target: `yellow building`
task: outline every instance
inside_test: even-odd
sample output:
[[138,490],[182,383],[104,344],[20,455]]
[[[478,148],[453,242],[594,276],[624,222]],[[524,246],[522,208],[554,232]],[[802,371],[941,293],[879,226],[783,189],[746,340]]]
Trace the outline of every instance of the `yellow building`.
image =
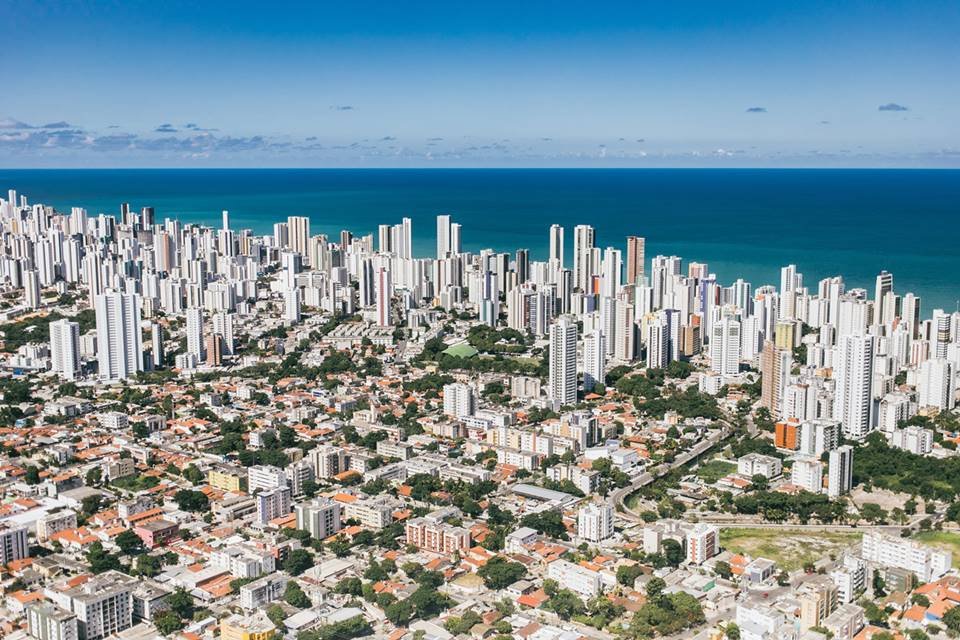
[[775,345],[780,348],[792,351],[797,345],[796,335],[797,333],[797,322],[786,320],[775,323]]
[[210,486],[227,492],[238,493],[244,491],[246,487],[246,473],[239,469],[223,468],[212,469],[208,472],[207,481]]
[[272,640],[276,635],[276,627],[262,612],[248,616],[235,614],[221,621],[220,630],[220,640]]

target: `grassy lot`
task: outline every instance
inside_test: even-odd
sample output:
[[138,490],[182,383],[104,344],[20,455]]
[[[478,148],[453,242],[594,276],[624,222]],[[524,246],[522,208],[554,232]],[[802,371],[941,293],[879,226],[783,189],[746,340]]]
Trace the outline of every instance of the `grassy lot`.
[[945,531],[924,531],[911,537],[920,542],[951,552],[955,558],[960,558],[960,533]]
[[807,562],[815,562],[826,557],[831,553],[840,554],[845,548],[861,539],[862,533],[851,531],[810,531],[795,529],[730,528],[721,530],[720,540],[722,549],[737,553],[749,555],[753,558],[762,557],[775,561],[779,568],[789,571],[800,568]]
[[712,484],[732,473],[736,472],[737,466],[735,463],[714,459],[701,464],[696,472],[698,477],[707,483]]

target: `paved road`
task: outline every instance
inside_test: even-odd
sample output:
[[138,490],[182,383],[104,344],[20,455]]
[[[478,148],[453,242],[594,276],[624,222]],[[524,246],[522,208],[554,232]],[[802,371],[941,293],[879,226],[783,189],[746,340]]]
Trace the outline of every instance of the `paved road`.
[[614,490],[608,497],[615,509],[623,517],[629,520],[640,521],[639,516],[628,508],[624,501],[627,496],[650,484],[656,479],[685,464],[708,451],[718,443],[728,437],[733,431],[726,425],[695,445],[689,450],[678,455],[673,462],[668,465],[661,464],[651,472],[647,472],[637,477],[631,485]]

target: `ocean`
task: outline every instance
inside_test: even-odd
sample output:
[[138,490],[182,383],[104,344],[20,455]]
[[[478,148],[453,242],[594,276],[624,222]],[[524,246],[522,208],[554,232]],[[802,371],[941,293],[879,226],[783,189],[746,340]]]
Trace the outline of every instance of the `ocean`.
[[933,308],[956,309],[960,295],[960,170],[942,170],[558,169],[329,169],[93,169],[89,170],[0,170],[0,195],[10,189],[66,212],[72,206],[85,207],[90,214],[118,212],[121,201],[135,208],[154,206],[158,220],[167,217],[219,226],[223,209],[230,210],[231,226],[270,234],[273,223],[294,214],[310,216],[312,232],[334,236],[345,228],[359,235],[376,232],[377,225],[412,218],[416,256],[435,255],[435,216],[444,212],[463,225],[464,250],[528,248],[533,259],[543,259],[548,249],[548,227],[555,223],[566,227],[567,263],[571,262],[574,225],[594,225],[597,245],[624,248],[626,235],[645,236],[647,260],[658,254],[682,256],[685,262],[705,262],[724,285],[741,276],[756,286],[779,283],[779,267],[795,263],[812,291],[820,278],[842,274],[849,287],[866,287],[872,293],[875,275],[883,268],[893,273],[895,292],[920,294],[925,318]]

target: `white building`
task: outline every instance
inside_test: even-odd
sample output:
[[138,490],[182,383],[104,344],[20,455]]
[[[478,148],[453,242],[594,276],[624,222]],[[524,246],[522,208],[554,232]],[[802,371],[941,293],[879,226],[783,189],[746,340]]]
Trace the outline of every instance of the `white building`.
[[871,431],[871,418],[874,340],[871,335],[842,335],[834,357],[834,372],[836,380],[836,393],[833,411],[833,417],[840,420],[846,437],[856,440],[861,440]]
[[310,502],[296,505],[295,509],[298,529],[309,531],[312,537],[322,540],[338,533],[341,528],[341,508],[339,503],[325,498],[317,498]]
[[786,617],[781,611],[766,603],[748,601],[737,604],[736,623],[740,630],[740,640],[779,640],[793,637],[791,626],[787,624]]
[[945,358],[932,358],[921,363],[917,373],[918,406],[921,408],[932,407],[942,410],[951,410],[955,404],[954,398],[956,385],[955,380],[955,372],[953,364]]
[[263,607],[272,602],[281,598],[283,594],[289,579],[285,574],[277,573],[262,577],[252,582],[242,585],[239,590],[241,608],[248,611]]
[[601,593],[601,577],[599,573],[585,567],[558,558],[548,565],[547,577],[554,580],[565,588],[570,590],[585,598],[591,598]]
[[831,578],[837,586],[838,601],[842,603],[852,602],[865,588],[866,572],[866,564],[863,559],[853,555],[845,555],[841,565],[830,573]]
[[877,532],[865,532],[862,542],[862,556],[864,560],[886,566],[904,569],[912,572],[923,582],[929,582],[939,578],[949,571],[952,565],[951,553],[922,544],[907,538],[895,537]]
[[828,470],[828,482],[827,493],[830,498],[835,498],[849,493],[852,487],[853,447],[845,445],[829,451]]
[[62,319],[49,323],[51,363],[51,370],[66,380],[76,380],[80,373],[80,359],[79,324],[66,319]]
[[583,377],[584,391],[591,392],[597,384],[602,384],[605,379],[605,366],[606,362],[605,343],[603,334],[599,329],[595,329],[584,336],[583,345]]
[[823,464],[817,459],[800,458],[794,460],[791,472],[791,482],[792,484],[812,493],[820,493],[822,489]]
[[140,325],[141,311],[141,300],[139,295],[122,293],[111,290],[96,296],[95,307],[99,372],[100,378],[107,382],[115,382],[132,376],[143,369],[142,359],[143,353]]
[[578,510],[578,537],[593,542],[599,542],[612,536],[614,532],[613,515],[613,508],[608,502],[598,503],[592,502]]
[[381,327],[389,327],[393,326],[391,312],[391,302],[393,294],[393,285],[391,273],[388,269],[382,267],[377,270],[375,275],[376,287],[376,298],[377,324]]
[[4,523],[0,523],[0,567],[11,562],[29,557],[28,530],[26,526],[15,526]]
[[896,448],[905,450],[918,455],[929,455],[932,451],[934,439],[934,434],[932,430],[923,428],[916,425],[912,425],[901,429],[894,430],[891,435],[891,446]]
[[737,461],[737,473],[749,478],[755,475],[762,475],[769,479],[777,477],[782,474],[782,462],[779,458],[756,453],[751,453],[740,457]]
[[735,376],[739,371],[739,367],[741,348],[741,324],[732,316],[726,315],[713,324],[710,343],[711,370],[723,376]]
[[195,356],[198,361],[202,361],[204,357],[204,331],[203,312],[202,308],[197,307],[187,309],[186,314],[186,352]]
[[29,635],[38,640],[78,640],[79,636],[77,619],[75,615],[49,602],[35,602],[27,606],[26,613]]
[[116,571],[111,570],[93,577],[82,585],[61,592],[50,589],[44,590],[46,595],[64,609],[72,612],[77,618],[79,637],[88,640],[97,640],[132,627],[133,606],[132,594],[138,583],[136,579]]
[[248,491],[251,495],[258,491],[267,491],[287,486],[287,479],[286,472],[280,468],[267,465],[256,465],[248,468],[247,473],[247,482]]
[[687,531],[686,536],[687,562],[698,565],[702,564],[706,561],[719,553],[719,529],[715,526],[704,523],[697,523]]
[[569,316],[561,316],[550,328],[549,375],[548,394],[555,408],[575,404],[577,399],[577,364],[576,359],[577,325]]
[[285,486],[261,492],[255,496],[257,503],[257,521],[263,524],[265,524],[276,518],[285,516],[290,513],[291,501],[291,492],[289,488]]
[[476,409],[476,395],[473,387],[467,384],[459,383],[452,383],[443,386],[443,399],[444,413],[449,416],[454,417],[459,419],[465,416],[470,416],[474,414]]

